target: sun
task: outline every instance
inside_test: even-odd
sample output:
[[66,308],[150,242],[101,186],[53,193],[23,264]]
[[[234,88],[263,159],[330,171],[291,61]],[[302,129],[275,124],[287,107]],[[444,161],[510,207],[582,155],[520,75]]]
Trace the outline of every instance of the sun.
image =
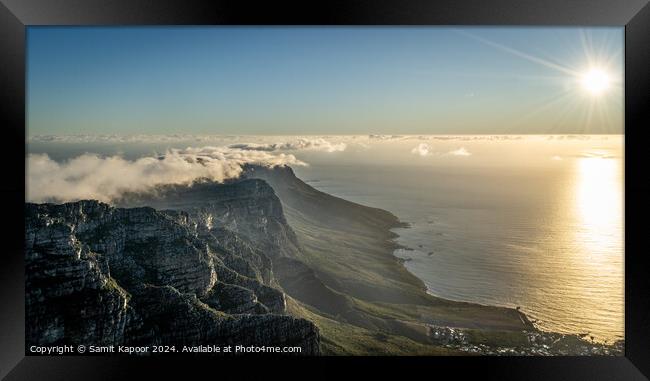
[[583,88],[590,94],[595,96],[603,94],[610,86],[610,77],[604,70],[596,68],[592,68],[586,72],[582,75],[580,80]]

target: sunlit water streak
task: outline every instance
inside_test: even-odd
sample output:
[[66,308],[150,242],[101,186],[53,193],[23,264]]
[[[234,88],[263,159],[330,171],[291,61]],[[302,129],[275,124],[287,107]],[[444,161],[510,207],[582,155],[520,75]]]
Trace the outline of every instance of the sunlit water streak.
[[398,242],[415,250],[396,250],[396,256],[412,259],[406,263],[407,268],[424,281],[432,294],[450,299],[521,308],[541,329],[567,333],[588,333],[597,340],[611,342],[624,338],[623,171],[621,158],[596,157],[572,158],[556,167],[526,168],[365,167],[333,166],[329,168],[313,166],[299,170],[301,176],[318,181],[311,184],[317,188],[351,200],[386,209],[412,224],[411,228],[395,230],[400,236]]

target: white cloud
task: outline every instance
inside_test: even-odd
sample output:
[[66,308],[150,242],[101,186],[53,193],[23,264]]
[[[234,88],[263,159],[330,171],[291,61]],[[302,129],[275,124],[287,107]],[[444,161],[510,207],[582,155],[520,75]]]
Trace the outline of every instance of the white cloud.
[[157,186],[167,184],[188,184],[196,180],[204,178],[219,182],[240,176],[243,164],[256,164],[270,167],[284,165],[307,165],[290,154],[271,154],[266,152],[207,146],[198,148],[172,149],[158,157],[144,157],[131,161],[118,156],[104,157],[93,154],[85,154],[61,163],[54,161],[45,154],[30,154],[27,159],[27,200],[33,202],[63,202],[84,199],[93,199],[109,202],[127,192],[140,192],[150,190]]
[[471,154],[466,148],[462,147],[450,151],[446,153],[437,152],[428,144],[424,143],[420,143],[415,147],[411,150],[411,153],[424,157],[433,155],[444,156],[448,155],[453,156],[459,156],[463,157],[467,156],[471,156]]
[[240,143],[231,145],[228,147],[250,151],[268,151],[266,152],[281,151],[312,150],[330,152],[344,151],[347,147],[345,143],[333,143],[322,138],[312,139],[304,138],[300,138],[292,141],[279,143],[265,143],[261,144],[255,143]]
[[463,141],[482,141],[486,140],[493,141],[498,141],[521,140],[525,138],[520,135],[420,135],[415,137],[416,139],[423,140],[433,140],[452,141],[456,140]]
[[425,143],[421,143],[410,151],[412,152],[410,153],[415,154],[424,157],[433,154],[433,150],[432,147]]
[[456,156],[470,156],[472,155],[466,148],[462,147],[459,148],[448,152],[449,155]]
[[229,145],[232,148],[251,151],[289,151],[308,150],[330,152],[344,151],[347,145],[342,142],[334,143],[324,137],[293,137],[281,142],[267,142],[272,138],[267,136],[253,136],[249,137],[233,135],[206,135],[182,134],[154,135],[141,134],[129,135],[94,135],[82,134],[80,135],[36,135],[29,138],[27,142],[84,144],[91,143],[145,143],[149,144],[172,143],[196,143],[222,145],[231,142],[238,142],[244,139],[258,140],[258,142],[246,142]]
[[368,136],[369,139],[380,140],[399,140],[404,138],[404,136],[400,135],[384,135],[376,134],[372,134]]

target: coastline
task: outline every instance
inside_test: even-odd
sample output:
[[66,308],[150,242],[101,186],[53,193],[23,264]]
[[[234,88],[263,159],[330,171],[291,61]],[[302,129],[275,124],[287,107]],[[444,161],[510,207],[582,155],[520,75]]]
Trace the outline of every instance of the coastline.
[[[412,258],[409,257],[403,258],[397,255],[398,250],[409,251],[415,251],[415,249],[402,243],[398,243],[397,240],[401,236],[392,229],[408,229],[412,227],[412,224],[400,221],[400,225],[390,229],[390,232],[394,234],[392,239],[395,245],[392,255],[396,258],[400,265],[421,282],[426,293],[436,299],[452,303],[465,303],[490,308],[490,307],[503,308],[516,311],[522,320],[522,323],[533,328],[537,332],[541,334],[572,336],[583,338],[588,337],[589,333],[577,332],[559,332],[551,330],[545,330],[537,324],[540,320],[531,318],[524,310],[525,307],[491,303],[482,303],[474,301],[449,298],[438,295],[428,286],[424,280],[418,277],[414,271],[409,267],[408,263],[412,262]],[[615,346],[626,341],[622,338],[611,343],[601,340],[591,341],[594,343],[605,345],[611,345]]]
[[474,330],[467,328],[458,329],[450,327],[431,325],[426,322],[420,322],[430,329],[434,336],[442,336],[452,340],[443,344],[446,348],[460,351],[465,353],[489,355],[613,355],[623,356],[625,341],[621,339],[611,343],[587,340],[588,334],[574,333],[564,333],[540,329],[526,313],[517,307],[479,303],[472,301],[456,300],[439,296],[433,293],[427,286],[426,282],[409,269],[407,263],[412,262],[396,255],[397,250],[413,251],[414,249],[396,241],[401,236],[392,229],[399,228],[411,228],[411,224],[400,220],[395,216],[398,224],[389,229],[390,241],[394,247],[392,254],[398,264],[421,283],[426,294],[436,301],[453,305],[459,305],[472,306],[478,310],[503,309],[515,314],[520,321],[523,327],[519,332],[507,330],[503,331],[487,329]]
[[401,221],[398,217],[399,225],[391,228],[389,231],[393,234],[391,240],[395,245],[392,254],[397,260],[402,267],[421,282],[423,290],[430,296],[439,300],[452,303],[464,303],[471,304],[483,307],[488,307],[504,308],[516,311],[519,314],[523,324],[533,327],[536,330],[540,330],[528,316],[528,315],[519,308],[506,305],[491,304],[465,300],[448,298],[435,294],[426,283],[426,282],[415,274],[409,267],[407,263],[411,262],[411,257],[403,258],[395,254],[399,250],[410,251],[414,251],[415,249],[397,242],[397,239],[401,236],[392,229],[408,229],[412,227],[410,223]]

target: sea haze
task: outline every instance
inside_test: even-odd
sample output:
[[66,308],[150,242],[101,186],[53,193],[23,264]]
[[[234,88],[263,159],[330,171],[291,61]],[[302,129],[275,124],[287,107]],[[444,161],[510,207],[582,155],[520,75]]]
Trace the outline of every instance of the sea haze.
[[[596,340],[612,342],[624,337],[623,171],[623,135],[563,136],[365,136],[310,137],[318,144],[295,144],[297,137],[180,137],[151,141],[144,137],[132,140],[69,138],[36,138],[28,141],[28,153],[47,155],[60,163],[87,152],[103,155],[120,155],[129,160],[164,153],[167,149],[252,143],[255,149],[290,153],[309,166],[294,166],[297,176],[319,190],[356,202],[390,211],[411,227],[396,229],[397,242],[406,248],[396,250],[395,255],[404,259],[407,269],[424,281],[431,294],[449,299],[521,308],[540,329],[569,333],[587,333]],[[292,140],[290,145],[278,144]]]

